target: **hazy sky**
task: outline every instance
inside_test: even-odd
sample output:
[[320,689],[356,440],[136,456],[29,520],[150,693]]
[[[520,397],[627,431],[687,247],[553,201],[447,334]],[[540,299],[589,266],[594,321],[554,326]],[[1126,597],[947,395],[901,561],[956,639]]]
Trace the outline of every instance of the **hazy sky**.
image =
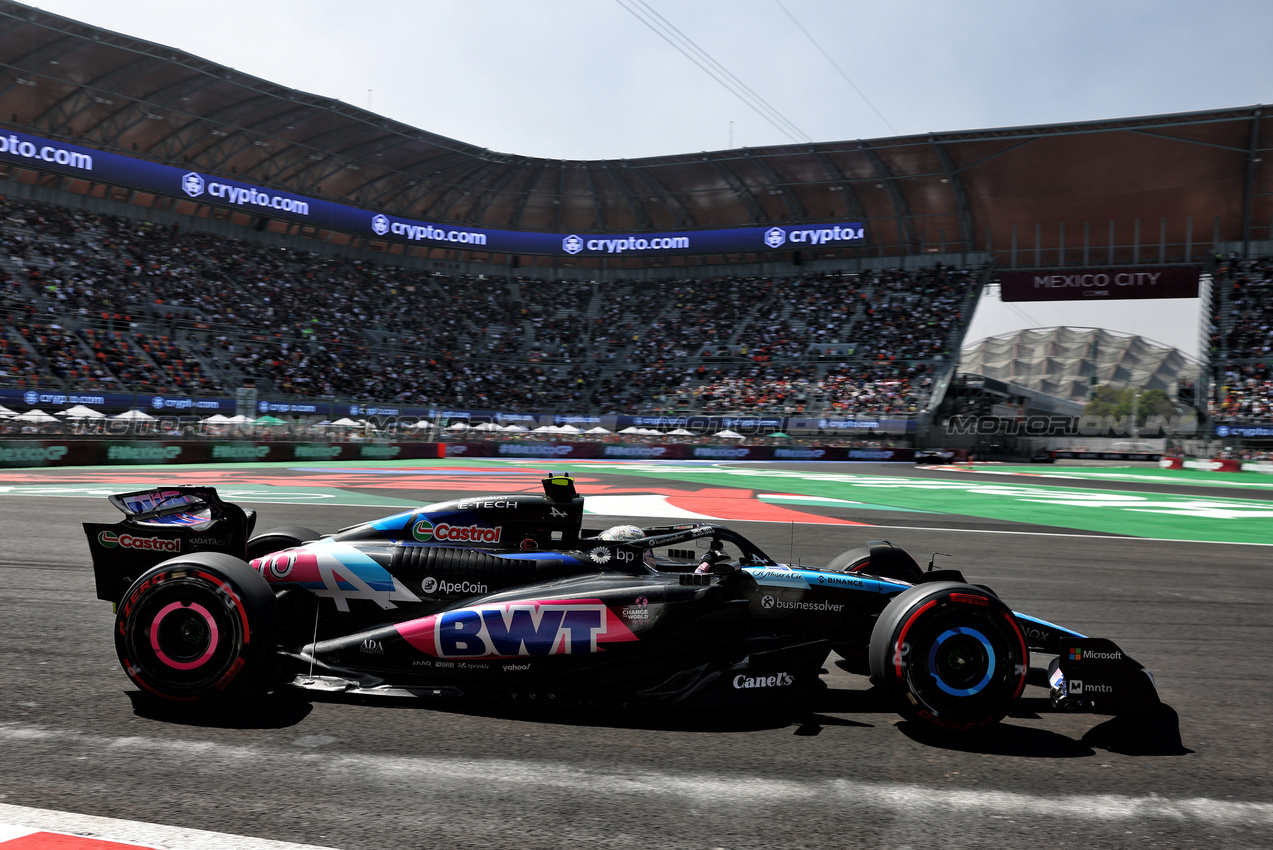
[[[324,0],[34,0],[40,8],[179,49],[291,87],[346,101],[439,134],[504,152],[572,160],[635,157],[729,148],[770,145],[792,141],[655,33],[625,7],[642,5],[656,12],[780,113],[798,136],[824,141],[1119,117],[1249,105],[1268,100],[1273,71],[1273,3],[1268,0],[1073,0],[1063,3],[1023,0],[680,0],[386,0],[370,3]],[[1025,310],[1041,324],[1107,325],[1124,320],[1107,306],[1089,315],[1076,306],[1031,305]],[[1197,301],[1192,318],[1150,318],[1150,327],[1121,327],[1194,351]],[[1001,319],[979,336],[1029,324],[1012,310],[1000,310]]]

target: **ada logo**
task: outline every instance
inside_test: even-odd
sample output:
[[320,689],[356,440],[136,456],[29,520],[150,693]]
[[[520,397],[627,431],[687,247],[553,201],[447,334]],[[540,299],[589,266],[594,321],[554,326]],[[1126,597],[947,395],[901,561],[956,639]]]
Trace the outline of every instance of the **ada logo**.
[[776,248],[781,246],[785,243],[787,238],[785,232],[780,227],[774,227],[765,232],[764,236],[764,240],[767,245],[772,248]]
[[363,641],[360,648],[360,652],[368,654],[384,655],[385,651],[381,642],[368,638]]
[[189,172],[182,177],[182,188],[189,197],[197,197],[203,194],[205,190],[205,181],[203,177],[197,173],[193,172]]
[[379,235],[384,235],[390,230],[390,223],[388,218],[382,214],[376,214],[372,219],[372,228],[375,233]]
[[573,234],[563,238],[562,247],[565,252],[572,255],[579,253],[583,249],[584,245],[583,240],[578,236]]

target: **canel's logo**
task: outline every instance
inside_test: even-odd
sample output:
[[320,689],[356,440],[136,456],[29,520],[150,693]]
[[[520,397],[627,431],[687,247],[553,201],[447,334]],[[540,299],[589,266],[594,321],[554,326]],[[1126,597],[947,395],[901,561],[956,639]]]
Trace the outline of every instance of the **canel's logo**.
[[372,228],[375,233],[379,235],[384,235],[390,230],[390,222],[388,218],[382,214],[376,214],[372,219]]
[[32,391],[27,391],[23,396],[24,402],[29,405],[36,405],[39,401],[39,393]]
[[787,238],[785,231],[778,227],[774,227],[765,232],[764,240],[767,245],[772,248],[776,248],[781,246],[785,243]]
[[198,197],[204,193],[205,189],[205,181],[203,177],[197,173],[193,172],[189,172],[182,177],[182,189],[191,197]]
[[583,240],[578,236],[573,234],[564,238],[562,244],[563,250],[569,254],[573,255],[578,253],[583,249],[584,245]]

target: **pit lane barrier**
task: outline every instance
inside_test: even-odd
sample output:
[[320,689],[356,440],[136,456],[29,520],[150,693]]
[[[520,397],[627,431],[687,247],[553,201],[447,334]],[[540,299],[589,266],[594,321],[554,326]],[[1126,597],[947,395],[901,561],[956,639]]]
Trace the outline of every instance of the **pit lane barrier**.
[[1273,474],[1273,461],[1267,460],[1257,460],[1253,461],[1223,458],[1206,459],[1201,458],[1164,457],[1159,462],[1159,466],[1164,469],[1177,470],[1188,469],[1193,470],[1219,472],[1253,472],[1267,474]]

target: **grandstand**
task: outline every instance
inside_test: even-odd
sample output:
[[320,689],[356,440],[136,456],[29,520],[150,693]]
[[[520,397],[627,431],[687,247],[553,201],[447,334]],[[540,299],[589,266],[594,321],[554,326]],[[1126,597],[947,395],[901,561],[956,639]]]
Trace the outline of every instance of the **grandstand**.
[[1213,378],[1217,414],[1270,420],[1266,261],[1241,259],[1273,234],[1273,171],[1259,164],[1269,119],[1259,107],[1070,124],[722,151],[623,161],[566,162],[493,152],[388,120],[371,112],[245,75],[194,56],[13,3],[0,1],[0,194],[0,387],[222,397],[251,382],[265,399],[328,399],[354,405],[538,416],[785,417],[926,422],[950,383],[978,297],[999,269],[1212,263],[1217,252],[1239,254],[1217,271],[1216,297],[1204,307],[1216,330],[1201,382]]

